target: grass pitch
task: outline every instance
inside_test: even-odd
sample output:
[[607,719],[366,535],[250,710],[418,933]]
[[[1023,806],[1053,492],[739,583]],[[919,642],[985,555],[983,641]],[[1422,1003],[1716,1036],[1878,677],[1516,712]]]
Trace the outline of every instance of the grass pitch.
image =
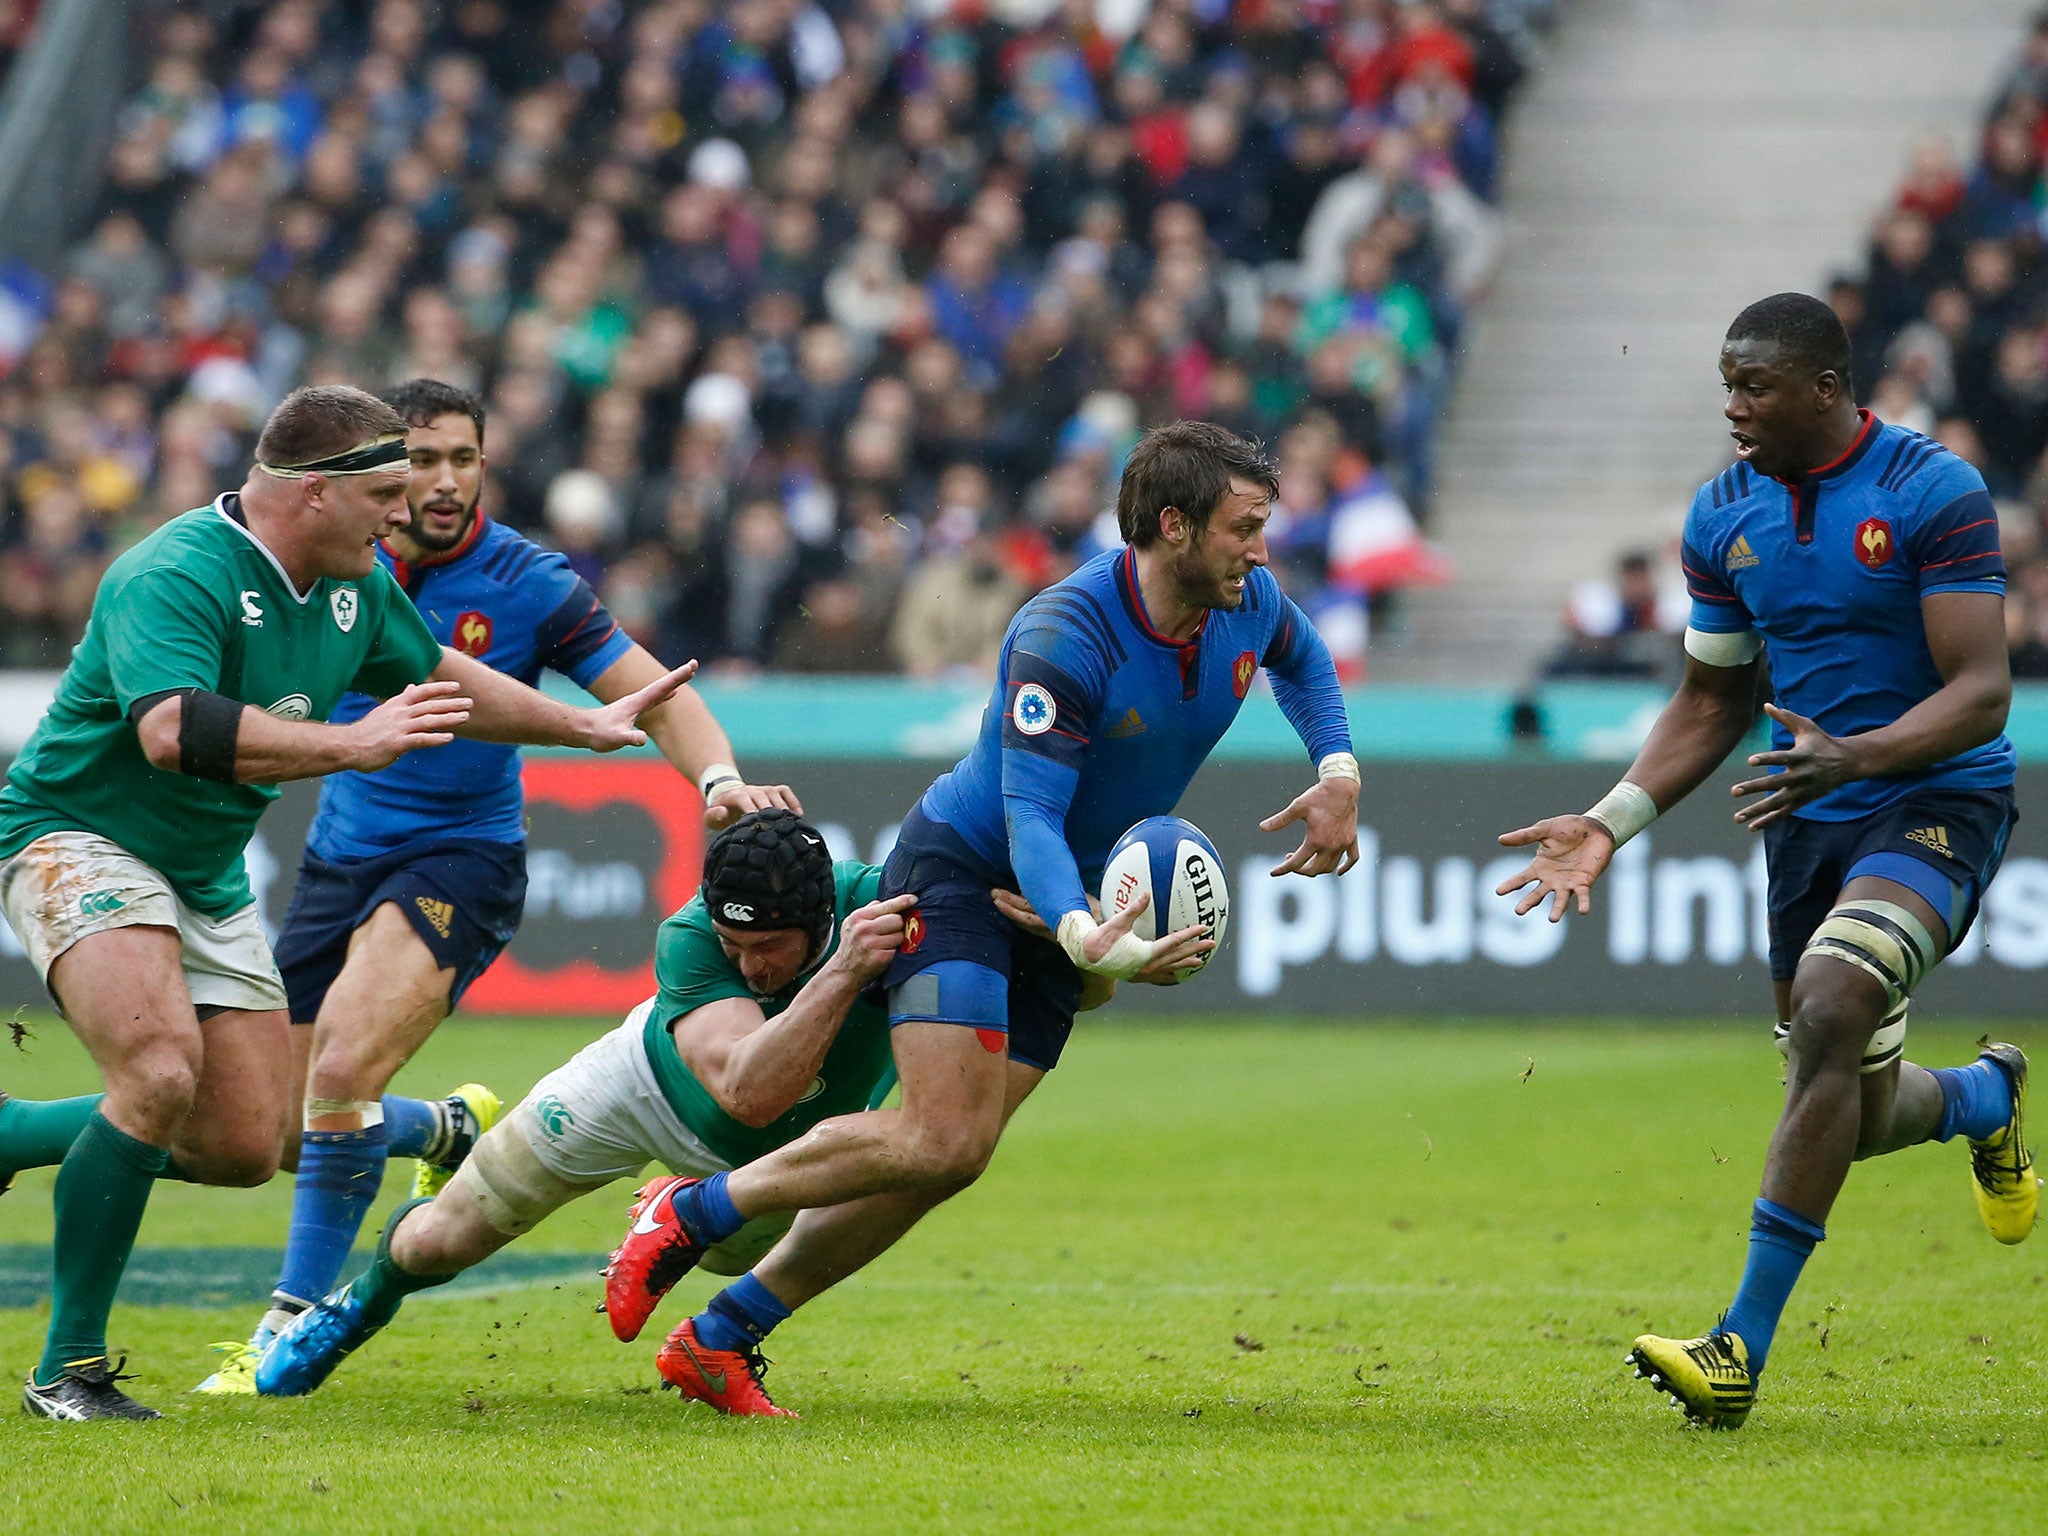
[[[651,1389],[660,1334],[717,1283],[692,1276],[633,1347],[617,1345],[594,1312],[593,1272],[492,1293],[420,1298],[311,1400],[214,1402],[180,1395],[209,1368],[208,1342],[245,1334],[257,1308],[120,1307],[112,1330],[164,1424],[78,1428],[0,1419],[0,1528],[24,1531],[773,1531],[927,1530],[1924,1532],[2041,1529],[2048,1238],[2001,1250],[1977,1226],[1961,1148],[1919,1148],[1857,1170],[1787,1315],[1759,1409],[1739,1435],[1692,1432],[1620,1362],[1637,1331],[1700,1332],[1729,1299],[1779,1087],[1776,1059],[1762,1030],[1478,1025],[1334,1028],[1212,1022],[1171,1028],[1084,1023],[1066,1063],[1020,1116],[989,1174],[886,1258],[777,1332],[770,1387],[801,1421],[735,1423]],[[495,1087],[516,1092],[569,1055],[594,1026],[460,1022],[431,1042],[400,1086],[436,1093],[488,1063]],[[150,1248],[281,1244],[290,1182],[255,1192],[160,1187],[142,1237]],[[90,1068],[59,1025],[44,1023],[21,1054],[0,1052],[0,1086],[33,1096],[91,1088]],[[512,1251],[597,1254],[617,1238],[629,1185],[574,1206]],[[49,1174],[28,1174],[0,1207],[0,1244],[47,1242]],[[0,1361],[19,1374],[37,1354],[43,1311],[0,1310]],[[1973,1032],[1915,1029],[1915,1056],[1938,1065],[1968,1059]]]

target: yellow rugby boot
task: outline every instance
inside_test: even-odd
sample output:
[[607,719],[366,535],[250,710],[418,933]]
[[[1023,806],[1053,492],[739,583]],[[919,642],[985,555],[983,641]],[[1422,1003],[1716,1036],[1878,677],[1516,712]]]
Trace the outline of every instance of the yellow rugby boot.
[[417,1161],[411,1196],[416,1199],[434,1197],[444,1188],[483,1134],[496,1124],[503,1114],[503,1104],[498,1095],[484,1085],[472,1082],[462,1085],[444,1101],[451,1121],[450,1147],[437,1162]]
[[2000,1244],[2015,1245],[2027,1238],[2037,1220],[2040,1182],[2033,1172],[2033,1159],[2022,1135],[2029,1064],[2021,1048],[2003,1042],[1984,1045],[1979,1058],[1990,1058],[2007,1077],[2012,1088],[2012,1113],[2008,1122],[1988,1138],[1970,1141],[1974,1193],[1981,1220]]
[[1684,1342],[1646,1334],[1638,1338],[1626,1362],[1634,1366],[1636,1376],[1669,1395],[1691,1423],[1716,1430],[1740,1428],[1755,1401],[1755,1380],[1748,1366],[1748,1350],[1739,1335],[1713,1334]]
[[260,1325],[248,1342],[231,1340],[214,1343],[211,1348],[224,1357],[216,1370],[190,1391],[197,1394],[216,1395],[256,1395],[255,1372],[257,1362],[274,1335],[269,1327]]

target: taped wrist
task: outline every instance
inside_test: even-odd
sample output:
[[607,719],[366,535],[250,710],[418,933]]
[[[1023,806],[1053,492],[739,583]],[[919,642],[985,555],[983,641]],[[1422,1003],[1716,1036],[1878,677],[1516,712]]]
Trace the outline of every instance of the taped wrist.
[[197,688],[181,688],[162,691],[136,699],[129,712],[130,723],[137,723],[159,704],[173,696],[180,700],[179,750],[178,771],[186,775],[231,784],[235,783],[239,728],[245,705],[217,693]]
[[1350,752],[1334,752],[1325,756],[1317,765],[1319,781],[1335,778],[1347,780],[1356,784],[1361,782],[1361,775],[1356,755]]
[[1127,932],[1119,936],[1107,954],[1098,960],[1089,960],[1085,947],[1086,940],[1100,925],[1092,915],[1083,911],[1070,911],[1061,918],[1056,935],[1061,947],[1076,966],[1084,972],[1125,980],[1131,979],[1150,962],[1154,943]]
[[1625,779],[1615,785],[1604,797],[1584,814],[1609,832],[1617,849],[1656,820],[1659,812],[1654,800],[1647,791]]
[[698,786],[702,797],[708,801],[726,785],[744,782],[735,765],[728,763],[714,763],[706,766],[702,773]]

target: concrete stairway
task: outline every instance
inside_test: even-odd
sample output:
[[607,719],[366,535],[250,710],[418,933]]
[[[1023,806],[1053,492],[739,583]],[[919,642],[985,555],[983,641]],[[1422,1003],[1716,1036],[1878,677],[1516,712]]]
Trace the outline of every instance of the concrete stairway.
[[1623,547],[1670,545],[1693,487],[1727,463],[1715,358],[1726,324],[1747,301],[1786,288],[1816,291],[1830,271],[1858,266],[1871,220],[1888,198],[1914,141],[1937,132],[1971,152],[1982,106],[2006,62],[2017,54],[2031,0],[1571,0],[1545,62],[1512,120],[1504,198],[1511,244],[1497,290],[1475,324],[1440,447],[1440,487],[1431,534],[1448,546],[1461,574],[1452,587],[1411,597],[1405,631],[1373,651],[1373,678],[1383,681],[1518,681],[1555,646],[1563,597],[1573,580],[1605,571]]

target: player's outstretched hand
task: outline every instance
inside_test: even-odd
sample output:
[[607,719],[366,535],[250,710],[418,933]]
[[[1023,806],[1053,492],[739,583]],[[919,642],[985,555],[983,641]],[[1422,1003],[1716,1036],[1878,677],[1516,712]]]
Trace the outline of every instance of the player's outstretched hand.
[[1730,791],[1734,797],[1764,796],[1734,813],[1735,822],[1757,831],[1860,775],[1848,744],[1827,734],[1812,720],[1770,703],[1764,711],[1793,734],[1789,748],[1756,753],[1747,758],[1751,767],[1780,767],[1783,771],[1735,784]]
[[604,753],[644,743],[646,736],[636,723],[640,716],[666,703],[697,671],[698,663],[693,659],[643,687],[609,704],[583,712],[583,746],[594,752]]
[[1360,860],[1357,825],[1358,782],[1347,778],[1328,778],[1301,794],[1283,811],[1260,822],[1261,831],[1278,831],[1299,820],[1303,825],[1303,841],[1296,851],[1269,872],[1274,876],[1295,873],[1313,876],[1329,873],[1344,874]]
[[840,944],[833,960],[864,983],[878,977],[887,969],[905,939],[907,914],[917,905],[917,896],[907,893],[886,900],[867,903],[848,914],[841,926]]
[[434,681],[410,685],[398,694],[386,700],[345,729],[350,739],[350,767],[363,771],[382,769],[410,750],[447,744],[453,740],[452,730],[468,721],[472,700],[461,696],[458,681]]
[[778,807],[802,815],[802,806],[794,792],[786,785],[759,786],[728,781],[718,788],[706,803],[705,814],[706,827],[713,832],[722,830],[744,815],[754,811]]
[[1495,895],[1508,896],[1533,885],[1517,904],[1516,915],[1526,915],[1547,897],[1551,900],[1549,921],[1559,922],[1574,900],[1581,916],[1590,912],[1590,889],[1611,860],[1614,850],[1613,838],[1603,826],[1582,814],[1552,817],[1499,836],[1498,841],[1506,847],[1537,846],[1529,864],[1496,887]]

